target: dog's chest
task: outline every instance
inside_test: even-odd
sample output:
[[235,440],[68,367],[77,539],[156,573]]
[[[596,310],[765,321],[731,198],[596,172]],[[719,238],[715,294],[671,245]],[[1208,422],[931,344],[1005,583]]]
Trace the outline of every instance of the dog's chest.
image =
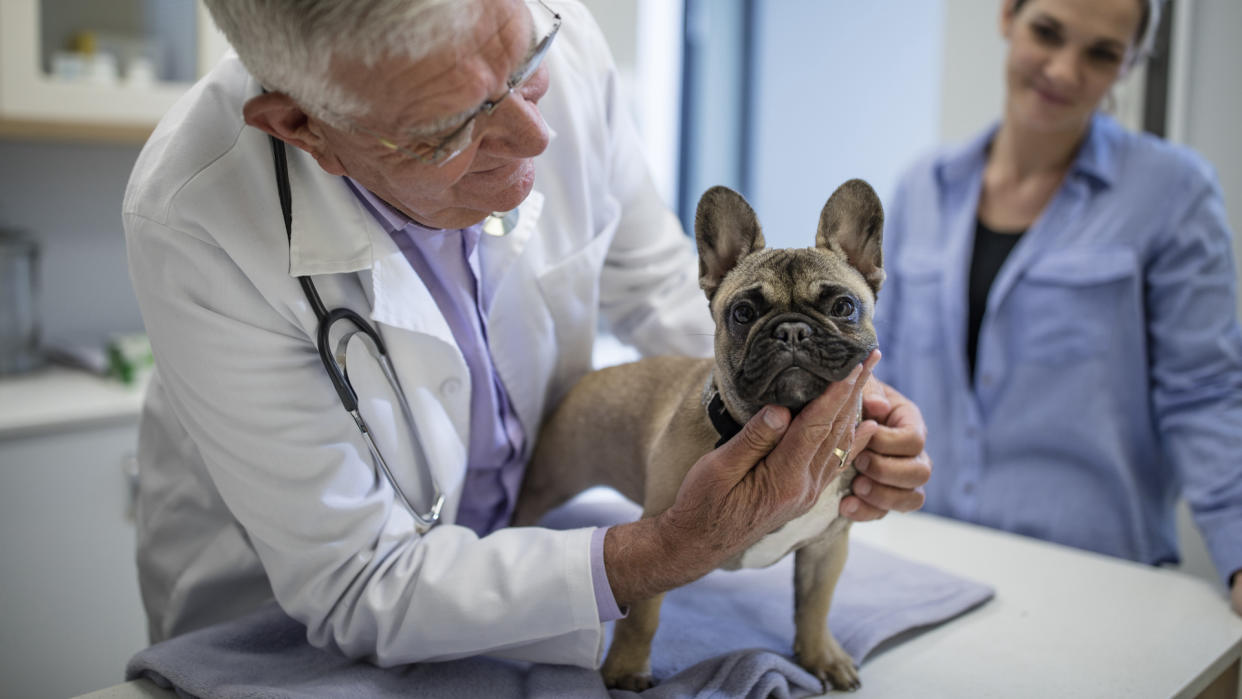
[[826,487],[815,504],[809,511],[763,538],[722,567],[728,569],[768,567],[802,545],[823,535],[839,535],[849,523],[848,519],[839,516],[839,502],[847,494],[856,472],[851,465]]

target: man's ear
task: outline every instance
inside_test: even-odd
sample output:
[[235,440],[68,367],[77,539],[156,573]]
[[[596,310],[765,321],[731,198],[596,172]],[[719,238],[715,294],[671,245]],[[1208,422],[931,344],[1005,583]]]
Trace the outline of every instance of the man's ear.
[[334,175],[345,175],[345,168],[326,146],[324,139],[311,124],[312,118],[289,96],[279,92],[263,92],[247,101],[242,109],[245,123],[311,154],[325,171]]

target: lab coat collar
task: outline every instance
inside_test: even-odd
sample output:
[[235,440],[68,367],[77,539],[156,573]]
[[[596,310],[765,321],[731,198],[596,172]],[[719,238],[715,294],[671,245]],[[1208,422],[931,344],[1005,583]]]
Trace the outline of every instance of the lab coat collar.
[[290,276],[301,276],[355,272],[371,267],[374,257],[372,231],[380,228],[355,196],[344,179],[324,172],[312,156],[298,149],[286,145],[292,203],[292,228],[290,246]]
[[[293,210],[289,273],[293,276],[352,273],[370,269],[371,320],[405,330],[429,334],[450,344],[454,343],[450,328],[440,313],[427,310],[438,308],[427,287],[415,272],[402,251],[354,193],[345,179],[322,171],[311,156],[300,150],[287,147]],[[543,195],[533,190],[520,207],[518,223],[509,235],[486,241],[496,259],[504,261],[501,270],[518,257],[533,233],[542,208]]]
[[[327,174],[310,155],[299,149],[286,146],[293,210],[289,273],[293,276],[355,272],[372,267],[380,261],[401,253],[355,195],[344,178]],[[542,206],[543,196],[533,190],[520,207],[521,218],[516,228],[502,239],[505,244],[492,246],[506,249],[503,256],[510,260],[516,257],[529,239]],[[556,132],[549,127],[549,140],[556,139]]]

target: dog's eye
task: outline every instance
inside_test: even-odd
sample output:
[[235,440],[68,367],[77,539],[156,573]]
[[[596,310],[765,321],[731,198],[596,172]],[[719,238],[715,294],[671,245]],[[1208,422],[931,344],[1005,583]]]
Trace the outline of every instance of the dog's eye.
[[847,318],[853,315],[856,309],[856,304],[853,299],[846,297],[840,297],[834,302],[830,313],[835,317],[842,318]]
[[734,306],[731,312],[732,320],[736,323],[743,325],[751,323],[755,318],[756,312],[753,306],[749,303],[743,302]]

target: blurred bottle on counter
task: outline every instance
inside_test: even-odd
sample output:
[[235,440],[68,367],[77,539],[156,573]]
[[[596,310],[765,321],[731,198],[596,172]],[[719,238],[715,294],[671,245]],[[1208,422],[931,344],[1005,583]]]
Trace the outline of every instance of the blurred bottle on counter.
[[155,41],[141,37],[87,30],[77,32],[72,36],[67,49],[53,52],[51,56],[51,74],[57,81],[64,82],[108,86],[120,85],[137,88],[149,88],[158,81],[158,46]]
[[38,315],[39,271],[39,242],[32,234],[0,229],[0,374],[11,374],[29,371],[41,365],[44,361],[40,350],[40,324]]

